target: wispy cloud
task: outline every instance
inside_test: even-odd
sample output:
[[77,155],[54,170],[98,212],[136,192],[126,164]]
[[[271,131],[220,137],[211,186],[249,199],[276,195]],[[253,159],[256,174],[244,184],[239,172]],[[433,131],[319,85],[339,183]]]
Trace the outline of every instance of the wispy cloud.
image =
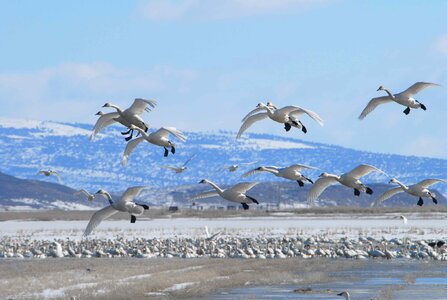
[[447,55],[447,35],[445,35],[441,37],[434,43],[434,48],[435,52],[442,54]]
[[196,0],[167,0],[163,1],[153,0],[147,0],[141,2],[137,9],[139,13],[149,20],[154,21],[194,20],[204,21],[205,20],[217,20],[239,18],[264,15],[287,14],[293,14],[330,2],[327,0],[222,0],[218,1]]

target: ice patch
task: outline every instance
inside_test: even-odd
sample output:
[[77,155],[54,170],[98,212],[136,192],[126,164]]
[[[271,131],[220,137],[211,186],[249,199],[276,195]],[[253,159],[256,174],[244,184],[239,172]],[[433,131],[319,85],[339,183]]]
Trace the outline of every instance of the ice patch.
[[170,292],[175,291],[182,290],[186,288],[196,284],[198,282],[185,282],[183,283],[175,284],[172,286],[162,291],[166,292]]

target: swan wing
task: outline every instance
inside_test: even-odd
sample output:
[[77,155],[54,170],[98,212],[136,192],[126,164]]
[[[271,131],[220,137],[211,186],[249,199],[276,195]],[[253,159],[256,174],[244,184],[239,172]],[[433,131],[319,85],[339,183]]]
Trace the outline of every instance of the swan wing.
[[145,111],[150,111],[150,108],[148,107],[149,105],[152,109],[153,108],[157,105],[157,102],[154,100],[149,100],[140,98],[136,98],[133,103],[126,111],[127,111],[133,114],[140,115]]
[[238,165],[242,166],[242,165],[246,166],[256,164],[257,162],[258,161],[255,161],[246,163],[241,163]]
[[439,85],[434,83],[422,82],[417,82],[401,93],[399,93],[408,97],[411,97],[424,89],[430,87],[441,86]]
[[126,190],[121,197],[120,201],[123,202],[131,202],[140,194],[142,190],[146,188],[145,186],[134,186],[136,187],[131,187]]
[[245,122],[248,118],[256,113],[260,112],[265,111],[265,108],[262,107],[258,107],[254,109],[247,114],[241,121],[241,122]]
[[89,192],[84,189],[82,189],[74,193],[74,195],[79,195],[83,194],[88,197],[92,196]]
[[302,108],[298,106],[287,106],[279,110],[280,111],[286,108],[287,108],[287,113],[292,116],[297,117],[303,114],[306,114],[314,120],[320,125],[323,126],[324,124],[323,119],[316,113],[310,110]]
[[165,138],[168,137],[169,134],[171,134],[182,141],[185,142],[187,138],[186,137],[181,131],[173,127],[162,127],[153,134],[161,138]]
[[388,103],[393,101],[391,97],[387,96],[381,96],[383,97],[379,97],[373,98],[369,101],[367,105],[363,110],[358,118],[361,120],[363,119],[370,113],[378,106],[382,104]]
[[363,164],[358,166],[349,172],[345,174],[344,175],[352,177],[356,179],[359,179],[364,176],[372,172],[376,172],[380,173],[385,174],[383,171],[373,166],[365,164]]
[[236,138],[240,138],[244,131],[245,131],[255,123],[268,117],[268,115],[265,111],[264,113],[261,113],[255,114],[246,119],[243,123],[238,133]]
[[381,195],[377,200],[376,204],[380,204],[384,201],[399,193],[405,192],[404,191],[400,186],[388,190]]
[[63,184],[62,178],[61,177],[57,171],[50,171],[52,175],[53,173],[54,177],[55,175],[57,179],[59,184]]
[[430,186],[435,184],[441,182],[447,183],[447,180],[443,179],[426,179],[414,185],[422,188],[422,189],[430,187]]
[[123,157],[122,160],[122,165],[125,166],[126,166],[128,162],[128,158],[133,151],[145,138],[143,137],[139,137],[128,142],[124,151]]
[[197,154],[193,154],[190,158],[187,159],[183,165],[183,167],[187,165],[196,155]]
[[163,168],[172,170],[176,171],[180,170],[180,168],[169,166],[162,166],[164,165],[160,166],[160,168]]
[[228,189],[236,192],[240,193],[244,193],[246,192],[258,184],[258,182],[250,182],[246,183],[239,183],[235,185]]
[[87,236],[105,219],[117,213],[117,210],[112,207],[110,205],[94,213],[89,222],[85,230],[83,236]]
[[98,133],[106,127],[107,127],[116,122],[114,119],[119,117],[119,113],[117,112],[111,112],[113,113],[108,113],[101,116],[98,119],[94,126],[93,131],[90,137],[90,140],[93,140],[95,137],[97,133]]
[[329,177],[322,177],[317,180],[313,185],[309,193],[307,200],[309,205],[312,205],[315,201],[321,194],[324,190],[330,186],[335,184],[339,182],[335,178]]
[[191,200],[196,200],[206,198],[217,196],[220,195],[215,191],[208,191],[210,192],[205,192],[194,196],[189,199]]
[[[265,170],[258,170],[258,168],[256,168],[249,171],[240,176],[243,177],[247,177],[255,174],[267,172],[269,171]],[[264,166],[265,169],[268,169],[275,173],[278,173],[278,169],[280,168],[273,166]]]
[[292,165],[286,168],[286,169],[290,169],[298,171],[304,169],[316,169],[314,170],[318,169],[318,168],[310,166],[299,164],[295,164],[293,165]]

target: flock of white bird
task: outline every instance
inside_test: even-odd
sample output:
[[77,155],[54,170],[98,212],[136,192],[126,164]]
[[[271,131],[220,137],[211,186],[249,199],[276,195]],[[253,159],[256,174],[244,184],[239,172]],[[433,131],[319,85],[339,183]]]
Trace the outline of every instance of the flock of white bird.
[[[173,127],[162,127],[152,133],[148,133],[149,124],[140,117],[145,111],[149,112],[158,105],[156,101],[137,98],[128,109],[123,109],[113,103],[107,103],[102,107],[116,110],[108,113],[100,111],[96,115],[100,115],[89,139],[94,140],[97,134],[110,125],[118,123],[126,127],[127,131],[120,133],[128,136],[124,139],[127,141],[121,164],[125,167],[131,154],[140,143],[144,141],[164,149],[164,156],[176,153],[176,144],[169,138],[174,137],[183,142],[188,139],[181,131]],[[256,167],[241,176],[246,177],[263,172],[267,172],[282,178],[295,181],[302,187],[306,183],[313,184],[307,198],[308,204],[312,206],[326,188],[337,183],[353,189],[355,197],[362,193],[373,194],[373,190],[362,182],[360,178],[373,172],[387,174],[382,170],[367,164],[361,164],[349,172],[339,175],[323,172],[315,183],[301,172],[305,170],[318,168],[301,164],[294,164],[287,167],[264,166]],[[240,138],[245,131],[255,123],[268,118],[278,123],[283,124],[286,131],[290,131],[292,127],[307,133],[307,127],[301,122],[301,117],[307,115],[323,127],[323,119],[316,113],[308,109],[293,105],[278,108],[271,101],[266,104],[260,103],[242,119],[242,124],[236,138]],[[128,212],[131,216],[131,222],[135,222],[137,216],[143,214],[144,210],[148,209],[147,205],[134,203],[134,200],[145,187],[141,186],[128,188],[119,201],[114,202],[110,194],[101,189],[96,194],[105,196],[108,200],[110,205],[96,212],[92,217],[83,235],[88,236],[98,226],[101,221],[118,212]],[[363,119],[379,105],[391,102],[395,102],[406,107],[404,112],[407,116],[412,109],[427,109],[425,105],[412,97],[416,94],[427,87],[439,86],[433,83],[417,82],[401,93],[395,94],[381,85],[377,91],[385,91],[388,95],[371,99],[358,118]],[[210,185],[214,190],[194,196],[191,200],[201,199],[215,196],[219,196],[229,201],[241,204],[244,209],[249,209],[249,204],[260,202],[246,193],[258,183],[256,182],[242,182],[224,189],[208,179],[202,179],[200,183]],[[389,182],[400,186],[389,190],[379,197],[372,205],[377,205],[389,198],[399,193],[404,192],[419,198],[417,205],[422,206],[424,197],[430,199],[437,205],[436,195],[428,189],[431,185],[441,182],[447,183],[446,179],[427,179],[413,185],[407,186],[393,177]],[[187,168],[186,166],[194,156],[193,154],[182,166],[160,166],[182,174]],[[46,176],[55,175],[61,184],[60,174],[52,170],[42,170],[38,173]],[[85,190],[80,190],[77,194],[85,194],[90,202],[96,197]],[[241,165],[233,165],[227,167],[230,172],[234,172]]]

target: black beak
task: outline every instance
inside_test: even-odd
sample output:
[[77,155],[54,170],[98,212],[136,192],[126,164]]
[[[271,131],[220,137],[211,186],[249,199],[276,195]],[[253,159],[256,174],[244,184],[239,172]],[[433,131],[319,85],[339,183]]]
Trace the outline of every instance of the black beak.
[[198,183],[201,184],[206,183],[205,180],[202,180]]
[[344,293],[340,293],[336,295],[341,296],[344,295],[342,294]]
[[107,107],[107,104],[109,103],[105,103],[102,107]]
[[101,115],[101,112],[98,112],[94,115]]

